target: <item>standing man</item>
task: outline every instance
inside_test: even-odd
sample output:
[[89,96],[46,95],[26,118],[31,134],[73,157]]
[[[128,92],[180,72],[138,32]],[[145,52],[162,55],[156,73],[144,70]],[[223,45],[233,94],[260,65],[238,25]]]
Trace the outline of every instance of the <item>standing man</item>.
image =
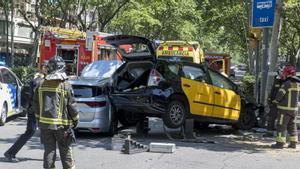
[[34,97],[34,102],[38,104],[33,106],[35,110],[36,116],[39,123],[39,127],[41,130],[41,143],[44,144],[44,163],[43,165],[45,169],[55,168],[56,152],[56,145],[58,145],[60,155],[62,163],[64,169],[74,169],[75,167],[71,144],[74,142],[74,134],[71,128],[76,126],[78,121],[78,112],[76,108],[76,104],[73,97],[73,91],[71,86],[69,82],[67,82],[67,76],[65,72],[65,63],[63,59],[59,56],[55,56],[49,60],[48,67],[48,74],[36,93]]
[[275,99],[278,92],[281,86],[282,82],[282,80],[276,76],[274,79],[274,80],[270,94],[268,100],[268,104],[270,108],[268,115],[267,122],[267,130],[268,132],[263,136],[270,137],[274,136],[275,130],[276,132],[275,126],[275,122],[277,117],[278,111],[277,106],[275,102]]
[[275,148],[282,149],[286,141],[286,130],[289,135],[288,140],[290,143],[288,147],[291,148],[296,148],[296,145],[298,141],[297,127],[295,121],[298,109],[298,100],[300,88],[299,84],[300,80],[296,77],[296,71],[294,67],[295,66],[287,65],[283,70],[282,75],[283,83],[277,94],[275,99],[275,103],[277,103],[278,112],[277,123],[277,131],[276,144],[271,145],[272,148]]
[[47,65],[43,64],[41,69],[40,72],[36,73],[33,79],[30,83],[30,89],[28,97],[25,98],[29,100],[28,107],[26,107],[27,115],[27,125],[25,133],[20,136],[17,140],[4,154],[5,157],[8,161],[13,162],[17,162],[16,155],[20,150],[26,143],[34,134],[36,130],[37,126],[36,123],[36,119],[34,114],[35,113],[30,110],[33,103],[33,99],[34,93],[35,91],[43,80],[47,72],[46,66]]

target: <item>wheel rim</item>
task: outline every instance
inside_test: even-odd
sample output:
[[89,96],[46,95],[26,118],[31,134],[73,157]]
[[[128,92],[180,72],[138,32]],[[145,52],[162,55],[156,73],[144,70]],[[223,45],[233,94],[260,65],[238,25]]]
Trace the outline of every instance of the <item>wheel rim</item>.
[[7,109],[5,105],[4,104],[1,112],[1,118],[2,122],[5,122],[6,120],[7,115],[6,112],[7,110],[5,109]]
[[170,118],[173,123],[176,124],[176,125],[181,123],[182,122],[183,114],[183,108],[181,106],[177,105],[173,105],[170,110]]

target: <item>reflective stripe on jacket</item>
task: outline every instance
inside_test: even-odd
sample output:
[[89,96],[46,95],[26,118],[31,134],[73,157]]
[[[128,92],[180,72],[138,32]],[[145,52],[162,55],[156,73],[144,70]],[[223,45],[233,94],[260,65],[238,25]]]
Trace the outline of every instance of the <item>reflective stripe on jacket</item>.
[[35,97],[36,102],[37,102],[35,114],[39,122],[39,127],[45,129],[50,129],[57,130],[58,128],[67,127],[74,125],[73,123],[77,123],[79,117],[78,112],[76,108],[76,104],[73,97],[73,93],[71,85],[67,81],[57,80],[45,80],[42,84],[37,90]]
[[277,108],[284,111],[291,112],[291,113],[294,112],[298,111],[298,100],[300,88],[299,84],[295,81],[290,78],[288,78],[282,85],[278,92],[276,96],[275,101],[277,104]]

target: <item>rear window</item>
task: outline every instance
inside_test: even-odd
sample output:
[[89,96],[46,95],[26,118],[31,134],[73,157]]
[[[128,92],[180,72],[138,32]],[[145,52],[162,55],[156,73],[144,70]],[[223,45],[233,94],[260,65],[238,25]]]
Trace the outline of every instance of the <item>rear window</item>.
[[94,86],[86,86],[76,85],[71,86],[73,87],[74,93],[75,98],[86,98],[95,97],[101,95],[101,91],[98,87]]
[[182,61],[193,62],[193,57],[183,56],[185,57],[181,56],[158,56],[159,59],[171,61]]
[[158,63],[157,65],[157,69],[166,80],[174,80],[178,78],[179,68],[180,68],[178,64],[174,64],[170,63],[169,64],[163,63]]

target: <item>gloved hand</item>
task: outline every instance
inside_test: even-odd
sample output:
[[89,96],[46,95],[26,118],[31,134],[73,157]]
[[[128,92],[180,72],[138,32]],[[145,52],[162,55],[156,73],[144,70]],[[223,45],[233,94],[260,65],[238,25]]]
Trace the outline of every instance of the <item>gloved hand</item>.
[[78,120],[74,121],[73,122],[73,128],[76,128],[78,123]]
[[69,128],[65,131],[64,136],[66,139],[67,139],[71,137],[72,141],[72,143],[75,143],[76,141],[74,130],[71,128]]

